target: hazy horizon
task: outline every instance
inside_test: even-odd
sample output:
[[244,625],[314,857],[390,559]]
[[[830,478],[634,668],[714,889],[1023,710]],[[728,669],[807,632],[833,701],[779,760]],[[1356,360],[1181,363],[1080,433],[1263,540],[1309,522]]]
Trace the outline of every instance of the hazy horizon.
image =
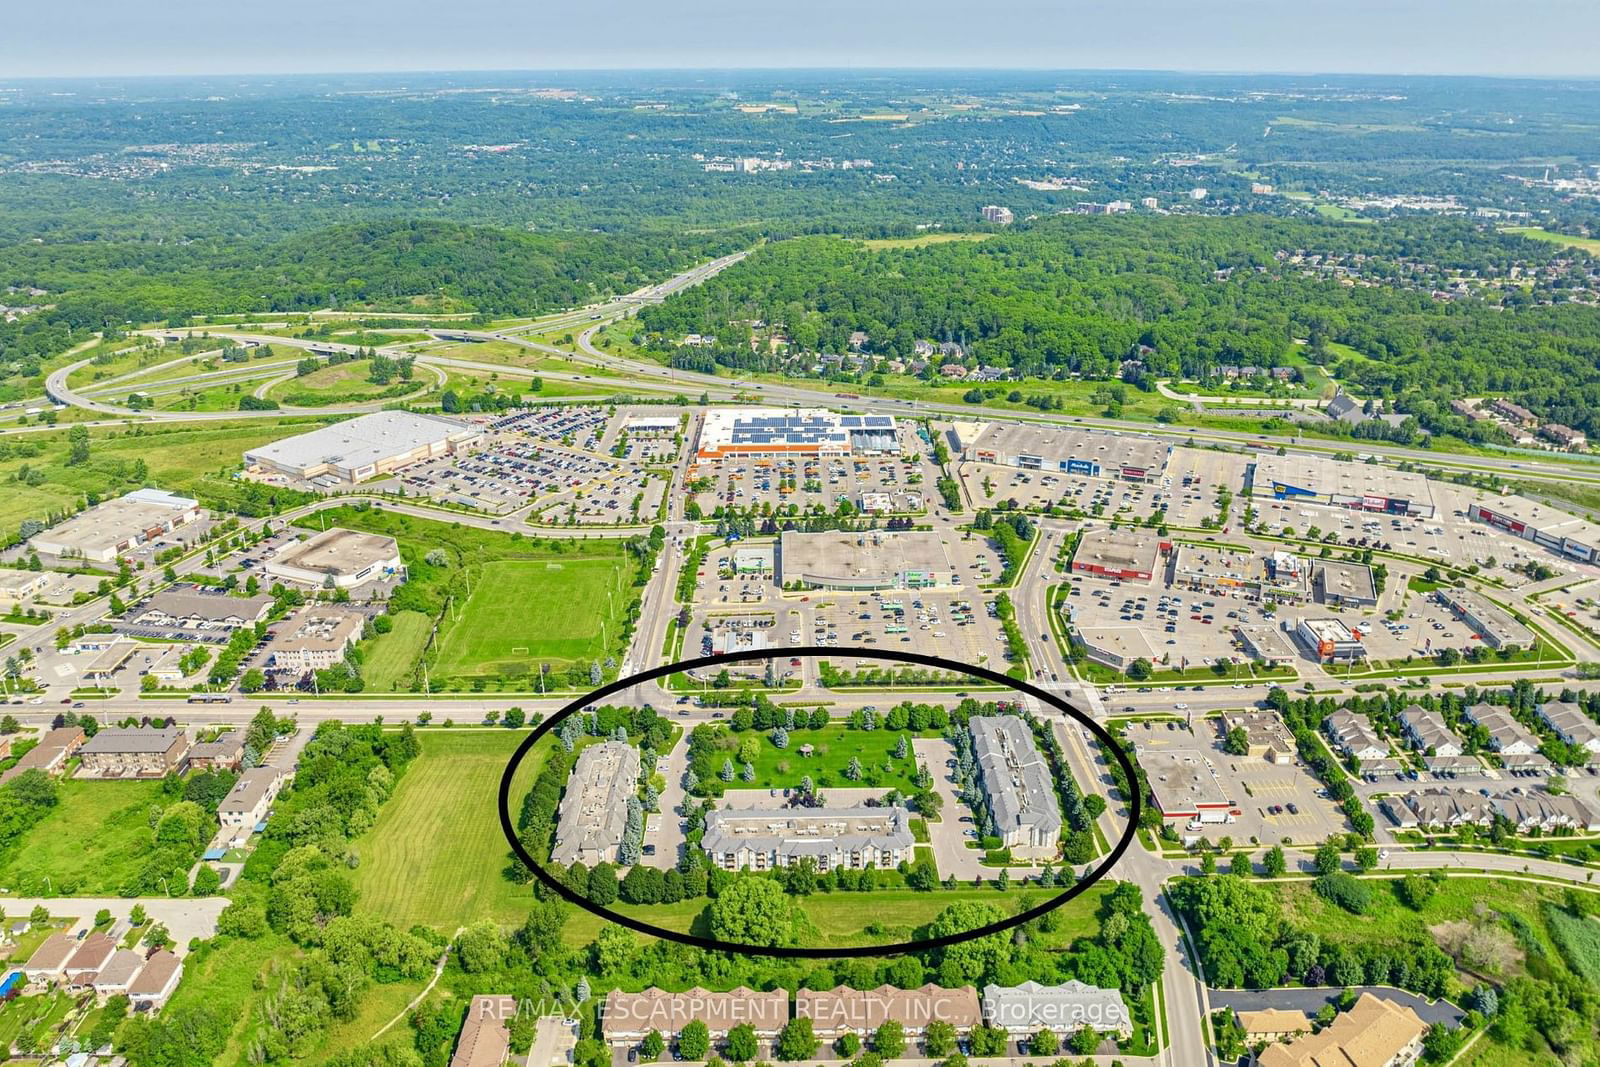
[[1228,0],[1206,7],[1176,0],[1061,0],[999,0],[977,11],[955,0],[871,6],[851,0],[816,0],[804,8],[756,9],[727,0],[705,0],[670,12],[641,0],[622,0],[585,9],[524,7],[507,0],[458,0],[441,26],[438,6],[417,0],[286,0],[228,5],[172,0],[155,9],[135,3],[85,0],[74,5],[32,5],[13,12],[0,46],[0,79],[526,72],[840,70],[1114,71],[1236,75],[1353,75],[1572,78],[1600,78],[1600,5],[1579,0],[1536,0],[1514,11],[1491,0],[1361,0],[1293,12],[1267,0]]

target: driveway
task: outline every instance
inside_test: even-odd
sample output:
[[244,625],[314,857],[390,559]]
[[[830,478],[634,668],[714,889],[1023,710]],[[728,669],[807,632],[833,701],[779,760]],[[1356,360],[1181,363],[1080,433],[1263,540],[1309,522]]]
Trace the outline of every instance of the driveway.
[[941,821],[927,823],[937,869],[941,879],[953,874],[958,880],[968,881],[978,876],[993,877],[999,871],[982,868],[979,851],[966,848],[963,830],[971,828],[973,824],[959,822],[960,816],[970,812],[958,798],[952,770],[945,762],[954,757],[954,747],[943,738],[917,738],[912,740],[913,750],[919,763],[927,767],[933,777],[933,788],[943,801]]
[[688,767],[688,738],[687,724],[685,731],[671,751],[666,754],[665,786],[659,800],[659,814],[647,814],[643,844],[655,846],[654,855],[643,857],[643,862],[663,870],[674,868],[678,863],[684,840],[684,822],[686,798],[684,780]]
[[[1269,1009],[1298,1010],[1313,1016],[1327,1004],[1337,1003],[1343,993],[1342,987],[1315,987],[1311,988],[1282,988],[1266,990],[1232,990],[1210,989],[1210,999],[1213,1007],[1225,1007],[1247,1011]],[[1424,1022],[1432,1024],[1442,1022],[1454,1027],[1460,1025],[1465,1013],[1451,1002],[1441,999],[1432,1003],[1416,994],[1390,987],[1376,986],[1351,987],[1357,995],[1364,992],[1411,1007]]]

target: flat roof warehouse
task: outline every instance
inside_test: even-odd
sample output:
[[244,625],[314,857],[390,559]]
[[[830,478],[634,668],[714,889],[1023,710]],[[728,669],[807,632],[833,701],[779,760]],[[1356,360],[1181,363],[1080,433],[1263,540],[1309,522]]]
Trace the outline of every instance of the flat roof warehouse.
[[895,422],[891,416],[842,414],[822,409],[747,408],[709,410],[703,417],[697,445],[697,455],[706,460],[738,455],[794,454],[847,455],[856,452],[891,452],[899,450]]
[[1077,428],[1013,423],[959,422],[950,425],[957,451],[967,460],[1093,477],[1119,477],[1143,481],[1152,480],[1165,472],[1172,447],[1166,442],[1134,434],[1100,432]]
[[243,456],[248,469],[273,471],[307,480],[325,476],[355,482],[387,473],[414,462],[448,453],[481,437],[480,429],[440,416],[401,411],[384,411],[371,413],[246,451]]
[[1338,460],[1326,456],[1296,454],[1292,456],[1260,455],[1251,467],[1250,484],[1254,495],[1279,499],[1302,499],[1307,502],[1394,514],[1430,517],[1436,513],[1426,476],[1381,465]]

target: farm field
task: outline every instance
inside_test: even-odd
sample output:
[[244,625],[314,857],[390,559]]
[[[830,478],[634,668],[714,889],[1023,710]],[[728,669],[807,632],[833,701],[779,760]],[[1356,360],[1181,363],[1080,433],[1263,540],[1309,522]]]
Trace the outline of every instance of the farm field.
[[[511,853],[499,826],[496,802],[500,778],[524,731],[497,729],[421,729],[421,753],[407,769],[391,799],[383,807],[373,828],[354,843],[362,862],[352,874],[359,893],[357,910],[377,915],[404,929],[419,923],[449,932],[485,917],[507,925],[523,921],[532,889],[506,881],[502,873]],[[528,789],[542,761],[537,746],[519,768],[512,795],[519,799]]]
[[992,238],[996,234],[985,232],[962,233],[956,232],[935,232],[907,238],[892,238],[870,239],[860,242],[867,248],[873,250],[907,248],[917,248],[954,242],[970,242],[983,241]]
[[1556,233],[1537,227],[1505,227],[1502,232],[1519,235],[1532,239],[1583,250],[1592,254],[1600,254],[1600,239],[1582,237]]
[[151,839],[150,810],[170,802],[161,796],[161,781],[83,781],[64,779],[57,782],[58,802],[48,815],[30,830],[0,863],[0,884],[21,895],[49,891],[64,895],[116,895],[121,883],[143,865]]
[[[541,663],[556,665],[604,658],[606,648],[603,631],[615,634],[628,593],[623,572],[614,555],[546,560],[502,560],[483,563],[458,621],[442,626],[436,668],[441,674],[490,675],[527,673]],[[575,619],[573,605],[611,606]]]

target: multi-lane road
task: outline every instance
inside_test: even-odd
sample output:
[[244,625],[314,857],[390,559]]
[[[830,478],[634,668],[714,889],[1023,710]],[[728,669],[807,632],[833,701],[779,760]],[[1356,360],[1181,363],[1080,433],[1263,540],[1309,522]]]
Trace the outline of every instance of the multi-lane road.
[[[430,328],[434,337],[504,341],[595,369],[594,375],[540,370],[538,376],[638,392],[706,393],[717,400],[756,390],[766,403],[971,416],[970,406],[897,400],[841,398],[823,388],[801,383],[762,382],[758,387],[607,353],[594,345],[595,332],[638,308],[705,280],[742,259],[738,252],[619,298],[503,330]],[[423,710],[468,723],[513,705],[548,715],[567,705],[573,697],[397,696],[321,698],[275,695],[235,696],[230,704],[192,705],[185,701],[121,696],[89,705],[109,721],[132,715],[170,716],[194,725],[245,722],[264,704],[308,727],[327,719],[411,719]],[[1112,874],[1138,883],[1148,896],[1153,923],[1166,951],[1163,982],[1171,1042],[1157,1061],[1177,1067],[1212,1062],[1205,1041],[1206,988],[1184,946],[1184,930],[1163,895],[1167,880],[1185,871],[1186,863],[1133,847]],[[1099,692],[1077,684],[1053,637],[1048,597],[1055,557],[1070,527],[1048,518],[1041,521],[1041,539],[1012,594],[1035,681],[1096,718],[1105,715]],[[645,589],[637,630],[621,669],[625,676],[660,664],[670,622],[679,610],[675,592],[687,545],[702,527],[682,518],[681,502],[674,493],[666,546]],[[1411,852],[1394,846],[1385,866],[1396,870],[1427,867],[1587,882],[1587,872],[1556,862],[1480,853]],[[1392,460],[1419,460],[1437,467],[1600,483],[1600,472],[1531,457],[1452,457],[1375,443],[1362,443],[1362,451]],[[118,425],[130,417],[184,422],[282,416],[283,412],[133,412],[107,400],[106,383],[74,390],[67,379],[81,362],[53,371],[46,384],[52,398],[101,414]],[[1108,793],[1108,772],[1079,725],[1064,719],[1054,723],[1074,776],[1087,787]],[[19,634],[18,645],[43,646],[58,627],[97,620],[105,612],[104,600],[61,611],[49,624]],[[712,719],[718,712],[677,703],[679,695],[649,682],[631,694],[690,724]],[[420,365],[436,369],[492,372],[508,378],[535,373],[512,366],[430,354],[426,349],[414,353]],[[1196,712],[1239,706],[1264,696],[1264,686],[1244,691],[1218,686],[1185,697]],[[1260,437],[1241,432],[1138,426],[1138,433],[1235,445],[1258,445]],[[185,375],[166,384],[201,388],[234,381],[278,364]],[[384,501],[383,506],[412,514],[492,528],[506,519],[441,512],[423,506]],[[211,335],[299,348],[342,346],[215,327]],[[1119,694],[1115,702],[1141,711],[1171,709],[1174,699],[1165,692]],[[825,697],[837,713],[884,702],[884,695],[829,692]],[[1064,422],[1128,432],[1130,425],[1113,419],[1029,414],[1029,421]],[[56,702],[7,709],[26,723],[45,723],[62,709]],[[1128,811],[1113,800],[1101,821],[1108,840],[1120,836]],[[533,339],[563,330],[577,330],[575,352]],[[352,498],[322,501],[271,520],[277,524]],[[1336,677],[1317,678],[1318,689],[1342,694],[1354,690]],[[1290,443],[1291,450],[1326,453],[1337,447],[1329,442]],[[1505,684],[1506,674],[1487,674],[1482,678],[1452,675],[1452,680]],[[355,404],[330,410],[357,413],[375,405]],[[585,537],[634,531],[575,531]],[[1600,686],[1600,682],[1573,682],[1574,688]],[[808,688],[796,696],[821,694]]]

